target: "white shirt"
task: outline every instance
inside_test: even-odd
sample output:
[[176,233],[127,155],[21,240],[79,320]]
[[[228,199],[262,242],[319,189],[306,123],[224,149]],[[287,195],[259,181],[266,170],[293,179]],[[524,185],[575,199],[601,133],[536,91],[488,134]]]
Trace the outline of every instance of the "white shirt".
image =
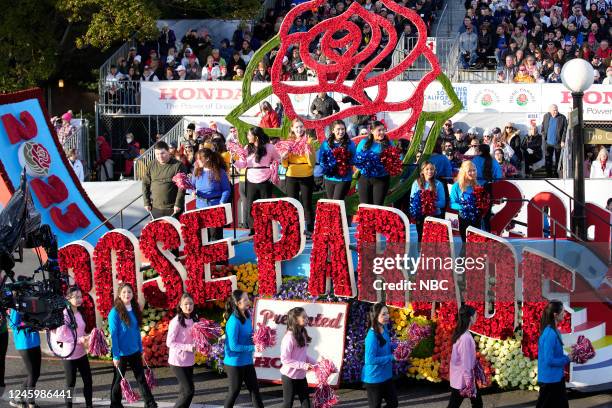
[[590,178],[612,178],[612,161],[608,160],[606,163],[605,168],[602,170],[601,162],[598,160],[592,163],[591,168],[590,174]]
[[77,159],[73,163],[70,159],[69,161],[76,175],[80,182],[84,182],[84,171],[83,166],[81,161]]

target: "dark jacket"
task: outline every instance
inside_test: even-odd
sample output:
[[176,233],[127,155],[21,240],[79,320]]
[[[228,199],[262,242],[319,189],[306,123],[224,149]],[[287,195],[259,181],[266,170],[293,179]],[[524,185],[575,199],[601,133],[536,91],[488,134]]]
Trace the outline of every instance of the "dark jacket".
[[184,202],[185,194],[184,190],[179,190],[176,185],[172,180],[175,175],[180,172],[186,173],[187,171],[179,161],[172,157],[166,164],[160,164],[156,159],[151,163],[147,169],[142,184],[144,205],[163,210],[173,209],[174,206],[178,207],[182,210],[184,207]]
[[[566,117],[558,112],[557,117],[559,121],[557,127],[557,131],[555,147],[559,150],[561,148],[560,143],[565,141],[566,134],[568,123]],[[548,128],[551,117],[551,113],[546,113],[543,118],[542,127],[542,136],[546,142],[547,139]]]
[[[523,140],[522,145],[522,150],[524,151],[524,155],[531,156],[531,162],[536,162],[540,160],[543,156],[542,145],[542,135],[538,133],[537,134],[528,136]],[[533,154],[530,154],[527,152],[527,148],[533,150]]]
[[318,113],[314,116],[318,119],[327,117],[331,115],[335,112],[339,112],[341,110],[335,100],[327,95],[324,99],[317,96],[313,101],[310,108],[310,112],[314,114],[315,109]]

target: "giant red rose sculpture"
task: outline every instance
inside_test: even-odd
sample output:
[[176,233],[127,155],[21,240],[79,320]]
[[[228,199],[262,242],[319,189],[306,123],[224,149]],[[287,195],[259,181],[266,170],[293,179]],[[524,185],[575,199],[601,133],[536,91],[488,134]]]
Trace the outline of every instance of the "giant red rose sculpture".
[[[285,108],[286,115],[291,119],[299,117],[292,104],[290,95],[324,92],[336,92],[353,98],[358,104],[324,118],[301,117],[306,127],[315,129],[320,139],[324,136],[324,129],[334,121],[356,115],[370,115],[385,111],[390,112],[411,111],[411,116],[407,121],[388,133],[390,138],[403,137],[415,124],[422,110],[425,88],[441,74],[438,62],[433,53],[426,45],[427,29],[425,23],[414,11],[402,6],[391,0],[380,0],[388,11],[409,21],[416,27],[416,40],[414,48],[405,55],[404,59],[379,75],[372,75],[374,68],[383,60],[393,53],[399,40],[394,26],[386,19],[362,7],[358,2],[354,2],[340,15],[320,22],[306,32],[289,32],[296,18],[301,18],[304,13],[309,12],[324,4],[325,0],[316,0],[303,3],[293,8],[284,19],[279,32],[280,40],[280,49],[278,55],[286,55],[294,47],[298,47],[301,60],[308,67],[316,73],[318,82],[305,86],[289,82],[282,82],[283,58],[275,58],[271,74],[273,91],[279,98]],[[409,97],[402,101],[387,102],[388,83],[410,67],[421,54],[430,62],[431,70],[425,74]],[[371,28],[372,37],[366,46],[360,50],[362,28],[353,21],[354,16]],[[321,63],[309,54],[310,45],[320,39],[321,53],[328,63]],[[344,83],[350,71],[360,64],[364,66],[351,85]],[[365,93],[364,89],[377,87],[376,96],[372,99]],[[382,38],[388,39],[381,51],[380,47]]]

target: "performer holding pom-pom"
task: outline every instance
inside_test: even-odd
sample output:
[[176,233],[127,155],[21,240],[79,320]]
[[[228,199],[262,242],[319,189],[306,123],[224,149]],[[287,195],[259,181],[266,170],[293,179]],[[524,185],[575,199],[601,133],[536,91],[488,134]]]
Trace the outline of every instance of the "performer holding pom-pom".
[[370,327],[367,333],[365,341],[365,363],[362,373],[362,381],[367,391],[368,405],[371,408],[375,408],[380,407],[384,398],[387,407],[394,408],[398,406],[398,401],[396,389],[392,379],[393,373],[393,362],[394,358],[392,345],[387,326],[389,322],[389,313],[388,309],[384,303],[377,303],[372,306],[370,313]]
[[570,358],[564,354],[561,336],[556,326],[563,321],[565,313],[563,305],[560,301],[555,300],[551,300],[543,311],[540,328],[540,336],[538,342],[538,383],[540,387],[536,408],[567,408],[569,405],[565,386],[564,371],[564,367],[570,362]]
[[346,124],[341,120],[336,120],[331,124],[332,133],[322,144],[318,154],[318,161],[323,170],[325,191],[328,199],[344,200],[350,189],[353,171],[352,170],[353,160],[356,154],[356,147],[346,131]]
[[141,312],[138,304],[134,297],[134,292],[130,283],[121,283],[118,288],[118,295],[115,299],[114,306],[108,316],[109,328],[111,336],[113,362],[116,369],[113,378],[111,394],[111,407],[121,407],[122,390],[125,398],[130,402],[136,395],[124,377],[128,364],[133,372],[145,401],[145,408],[152,408],[157,406],[146,380],[142,359],[142,353],[143,349],[140,331],[141,319]]
[[466,231],[469,225],[480,229],[481,225],[482,216],[481,212],[478,208],[475,193],[475,189],[477,186],[477,169],[471,161],[464,161],[461,166],[457,177],[457,181],[453,185],[450,192],[451,208],[459,211],[459,229],[463,243],[466,239]]
[[422,239],[423,225],[425,217],[430,216],[439,216],[446,205],[446,200],[444,192],[444,185],[439,181],[435,179],[436,170],[434,164],[428,161],[424,161],[421,165],[420,173],[418,179],[413,182],[410,194],[410,217],[416,224],[419,243]]
[[[76,342],[75,344],[71,324],[71,318],[67,309],[64,310],[64,320],[65,324],[56,330],[57,340],[62,342],[69,347],[66,354],[73,353],[63,359],[64,370],[66,377],[66,387],[74,393],[74,389],[76,381],[77,368],[83,381],[83,392],[86,406],[91,408],[92,404],[93,387],[91,371],[89,362],[85,347],[89,341],[90,336],[86,336],[86,323],[80,310],[83,302],[82,293],[78,286],[73,286],[68,289],[66,297],[73,314],[76,325]],[[66,407],[72,408],[72,398],[66,398]]]
[[358,183],[358,187],[360,202],[362,204],[384,205],[384,201],[390,186],[390,173],[381,160],[381,156],[386,148],[392,147],[392,145],[386,134],[385,125],[379,121],[375,121],[372,125],[371,132],[366,139],[363,139],[358,145],[354,162],[356,167],[360,170],[360,175]]
[[[251,208],[254,201],[258,199],[267,199],[272,197],[273,182],[278,176],[278,162],[280,162],[280,155],[270,141],[268,137],[260,127],[253,127],[248,132],[247,137],[249,142],[246,148],[247,156],[243,154],[239,154],[234,166],[239,169],[246,169],[246,179],[245,183],[246,203],[247,208]],[[249,210],[248,215],[248,225],[253,234],[253,219]]]
[[166,343],[169,349],[168,362],[179,383],[179,394],[174,406],[176,408],[189,408],[194,394],[193,367],[195,363],[195,354],[194,352],[196,348],[192,334],[192,328],[197,318],[194,314],[194,302],[192,298],[188,293],[184,293],[181,298],[176,311],[176,316],[170,321],[168,331]]
[[308,384],[306,378],[306,372],[313,369],[316,361],[308,356],[307,352],[311,339],[307,332],[306,327],[308,320],[305,310],[301,307],[296,307],[289,310],[287,317],[287,330],[281,342],[281,360],[282,366],[280,370],[282,376],[283,398],[283,407],[288,408],[292,407],[294,398],[297,394],[302,408],[307,408],[311,406],[308,391]]
[[229,381],[229,388],[224,406],[226,408],[233,407],[241,389],[243,381],[250,393],[253,407],[258,408],[263,408],[263,403],[260,395],[256,373],[253,361],[253,353],[255,349],[253,342],[253,325],[249,310],[251,303],[247,293],[240,290],[234,290],[226,302],[224,317],[227,321],[226,329],[224,367]]
[[460,408],[464,398],[470,398],[471,406],[475,408],[479,408],[483,407],[482,398],[475,383],[474,370],[477,362],[475,342],[468,329],[476,322],[477,318],[476,310],[472,307],[464,304],[460,309],[457,324],[452,336],[452,348],[450,364],[450,378],[451,394],[448,408]]
[[312,147],[312,141],[307,134],[302,121],[296,118],[292,122],[291,131],[287,142],[279,142],[280,146],[279,152],[282,158],[282,165],[287,169],[286,176],[286,192],[287,196],[300,200],[303,206],[305,219],[308,231],[312,231],[314,227],[314,220],[312,200],[314,189],[314,167],[316,162],[315,153]]

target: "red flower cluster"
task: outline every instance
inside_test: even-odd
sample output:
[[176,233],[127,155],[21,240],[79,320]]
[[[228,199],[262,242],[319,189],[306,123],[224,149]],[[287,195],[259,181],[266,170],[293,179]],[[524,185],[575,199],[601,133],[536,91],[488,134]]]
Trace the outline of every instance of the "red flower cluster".
[[[150,304],[156,307],[169,308],[174,309],[179,302],[183,291],[183,282],[181,277],[175,267],[164,255],[161,251],[178,250],[180,246],[181,240],[179,232],[172,224],[163,220],[154,220],[145,226],[141,232],[140,243],[140,247],[143,254],[150,262],[152,268],[157,272],[163,283],[165,288],[165,293],[161,292],[156,283],[152,283],[145,285],[145,292],[149,292],[147,298]],[[160,293],[155,293],[154,287]],[[161,242],[163,248],[158,247]],[[154,288],[148,287],[152,285]]]
[[98,242],[94,251],[94,262],[95,266],[94,279],[96,289],[97,307],[103,318],[106,318],[113,306],[113,285],[114,277],[119,281],[130,283],[137,291],[136,277],[135,248],[129,238],[122,233],[111,231],[102,236]]
[[447,380],[449,379],[450,367],[450,361],[452,350],[452,334],[454,330],[457,319],[457,304],[454,302],[443,302],[437,312],[437,322],[436,327],[434,352],[432,359],[440,362],[439,372],[440,378]]
[[74,282],[81,290],[83,297],[83,301],[84,319],[86,323],[86,331],[88,332],[96,326],[95,311],[95,306],[93,300],[89,294],[93,287],[92,255],[87,248],[78,244],[74,243],[63,247],[59,250],[58,255],[59,268],[61,272],[67,274],[72,270]]
[[402,167],[401,154],[399,148],[395,146],[389,146],[380,154],[380,159],[385,169],[389,174],[391,176],[399,176],[402,172]]
[[215,262],[225,261],[229,259],[228,245],[226,241],[211,244],[202,242],[202,228],[219,227],[224,226],[227,222],[225,209],[222,205],[185,213],[180,217],[182,232],[185,245],[185,266],[188,278],[186,282],[187,290],[192,296],[197,305],[204,305],[207,300],[227,299],[232,290],[232,281],[228,279],[211,280],[210,265]]
[[347,175],[351,168],[350,160],[351,162],[351,155],[347,148],[341,147],[335,147],[332,151],[336,161],[336,171],[339,177],[343,177]]
[[341,207],[337,204],[319,201],[317,204],[315,229],[312,237],[313,242],[310,260],[311,271],[308,283],[309,292],[314,296],[319,296],[327,293],[327,281],[332,279],[335,296],[350,297],[355,296],[355,291],[354,279],[351,275],[352,267],[349,262],[343,228],[343,218]]
[[[258,261],[259,283],[259,294],[271,296],[277,292],[277,285],[280,285],[280,261],[291,259],[298,254],[302,245],[304,224],[300,220],[298,211],[294,204],[285,199],[274,202],[255,202],[252,209],[254,221],[254,248]],[[274,221],[280,224],[281,232],[281,239],[275,243]]]
[[[486,291],[485,270],[477,265],[466,266],[466,304],[474,307],[477,311],[478,317],[471,330],[489,337],[500,339],[505,339],[514,335],[515,303],[514,292],[516,277],[514,254],[507,246],[498,241],[478,234],[471,233],[467,235],[466,258],[473,259],[484,258],[489,266],[489,275],[495,278],[494,284],[489,285],[489,291],[493,293],[494,298],[488,297]],[[484,309],[486,300],[495,300],[493,317],[485,317],[492,311]]]
[[[419,281],[438,280],[447,280],[449,283],[449,290],[432,290],[428,291],[416,290],[411,292],[411,299],[414,299],[413,307],[422,315],[431,310],[431,301],[455,301],[456,297],[454,283],[452,264],[447,265],[441,264],[442,268],[438,269],[436,264],[431,265],[427,262],[423,268],[419,269],[416,275],[417,290],[420,287]],[[433,221],[426,221],[423,226],[423,230],[421,250],[421,257],[425,259],[431,258],[451,259],[451,248],[449,227],[444,223]]]
[[[524,251],[521,268],[523,276],[523,286],[522,325],[523,331],[522,348],[524,355],[530,358],[537,358],[538,350],[538,341],[540,333],[540,323],[542,314],[548,302],[542,295],[542,279],[553,279],[561,284],[562,287],[571,288],[571,282],[572,276],[570,272],[564,273],[563,268],[555,263],[529,251]],[[571,332],[571,315],[566,312],[564,321],[558,327],[561,332]]]
[[[357,227],[357,241],[359,256],[358,268],[359,290],[359,300],[376,302],[376,294],[373,287],[374,281],[383,276],[386,283],[400,282],[406,278],[402,270],[394,268],[385,270],[380,276],[373,273],[373,267],[374,257],[394,258],[398,255],[403,256],[406,252],[407,233],[406,222],[398,213],[390,209],[376,206],[368,207],[360,206],[357,214],[360,221]],[[406,305],[405,292],[395,290],[387,292],[387,304],[402,307]],[[377,253],[377,244],[376,239],[377,233],[385,236],[386,245],[384,253]]]

